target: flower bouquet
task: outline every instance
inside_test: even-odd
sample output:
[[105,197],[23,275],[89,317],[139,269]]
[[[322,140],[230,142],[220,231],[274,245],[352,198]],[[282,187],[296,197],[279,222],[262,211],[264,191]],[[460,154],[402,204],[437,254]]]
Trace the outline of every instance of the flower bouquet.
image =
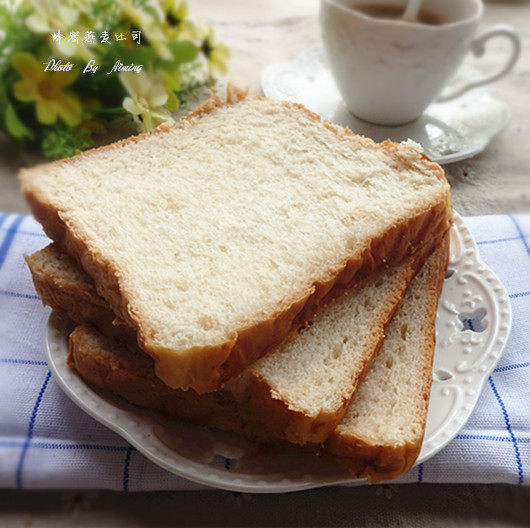
[[104,133],[109,120],[118,114],[131,114],[141,131],[149,131],[162,122],[171,120],[171,112],[201,89],[214,87],[216,73],[224,74],[229,53],[227,46],[216,42],[212,28],[192,21],[185,2],[169,0],[26,0],[10,6],[0,5],[0,129],[16,140],[39,144],[45,156],[55,158],[70,156],[93,145],[94,135]]

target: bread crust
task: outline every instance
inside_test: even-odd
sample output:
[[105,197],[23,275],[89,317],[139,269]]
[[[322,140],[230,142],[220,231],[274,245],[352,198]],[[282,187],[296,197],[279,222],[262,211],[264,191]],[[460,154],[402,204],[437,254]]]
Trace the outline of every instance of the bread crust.
[[[282,442],[273,434],[255,417],[249,408],[235,401],[231,394],[222,390],[201,395],[192,390],[173,389],[164,384],[154,373],[152,359],[148,356],[124,348],[120,354],[115,353],[121,349],[117,343],[106,338],[88,325],[80,325],[74,329],[69,338],[69,354],[66,362],[87,382],[99,388],[107,390],[142,408],[154,410],[171,419],[186,420],[202,425],[239,433],[252,440],[269,443]],[[104,353],[110,348],[114,351],[112,360]]]
[[30,255],[24,257],[30,270],[35,288],[43,304],[62,312],[67,313],[72,320],[78,323],[82,323],[87,321],[94,322],[107,319],[113,315],[105,300],[99,296],[92,282],[88,280],[81,286],[74,281],[66,280],[58,274],[49,271],[45,266],[47,260],[54,259],[60,253],[55,244],[51,244],[45,248]]
[[52,243],[41,250],[24,257],[31,273],[34,286],[43,304],[49,306],[54,310],[66,314],[75,322],[80,324],[87,323],[94,324],[104,335],[117,338],[132,345],[136,344],[136,338],[133,329],[120,323],[116,318],[108,303],[97,292],[93,282],[81,269],[78,273],[83,280],[70,278],[52,270],[46,264],[52,262],[56,263],[60,262],[72,268],[78,266],[71,258],[61,252],[56,244]]
[[[76,260],[95,282],[98,294],[106,299],[119,319],[136,330],[139,346],[155,359],[156,374],[170,387],[187,389],[191,387],[201,394],[220,388],[228,380],[236,376],[306,322],[326,304],[365,276],[399,262],[419,249],[425,242],[446,232],[452,222],[452,213],[449,186],[439,203],[417,214],[414,218],[401,220],[367,244],[363,250],[353,254],[334,269],[330,269],[295,298],[260,320],[228,336],[225,342],[214,346],[194,347],[183,353],[155,344],[150,338],[149,329],[144,326],[142,315],[131,306],[129,294],[120,283],[119,273],[97,250],[86,243],[77,231],[49,201],[33,182],[38,175],[38,167],[20,173],[23,191],[36,219],[42,224],[47,235],[59,245],[61,249]],[[245,97],[244,93],[231,87],[226,102],[215,96],[175,125],[163,124],[152,133],[159,134],[176,127],[194,126],[202,117],[225,105],[236,103]],[[141,141],[146,133],[103,147],[85,152],[74,158],[89,157],[96,151],[119,149],[127,143]],[[399,157],[396,145],[388,141],[383,144],[387,152],[399,163],[407,163],[406,158]],[[438,178],[446,182],[442,169],[423,156],[424,165],[435,172]],[[324,121],[324,126],[338,135],[354,135],[349,131]],[[319,117],[300,105],[284,102],[285,106],[298,109],[319,122]],[[362,142],[368,148],[374,148],[376,143],[363,137]],[[70,163],[71,158],[54,162],[55,166]]]
[[358,478],[367,478],[370,483],[377,483],[387,480],[394,479],[405,473],[412,467],[420,452],[423,440],[432,380],[432,367],[435,345],[435,323],[438,300],[441,293],[449,259],[449,233],[441,242],[439,250],[440,258],[429,269],[429,288],[430,292],[428,304],[425,308],[429,325],[424,333],[421,402],[421,414],[422,434],[415,441],[389,445],[385,444],[377,445],[369,438],[358,435],[335,432],[329,437],[324,446],[327,453],[331,454],[333,459]]

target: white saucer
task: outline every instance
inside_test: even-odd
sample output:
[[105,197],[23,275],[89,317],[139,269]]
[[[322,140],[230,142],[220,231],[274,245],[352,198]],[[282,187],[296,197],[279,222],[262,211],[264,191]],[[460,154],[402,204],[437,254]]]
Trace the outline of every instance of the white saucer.
[[[326,65],[323,48],[315,47],[302,52],[294,62],[270,65],[262,73],[261,85],[265,96],[277,100],[288,100],[302,104],[325,119],[349,128],[354,132],[381,141],[389,138],[395,141],[401,141],[410,138],[421,144],[427,156],[438,163],[445,164],[469,158],[481,152],[493,137],[505,127],[511,117],[507,105],[489,95],[487,88],[477,88],[452,101],[432,104],[420,119],[410,124],[396,127],[381,126],[368,123],[353,116],[344,105],[329,69]],[[448,90],[462,83],[481,76],[477,71],[468,66],[463,66],[449,85]]]
[[[88,386],[66,363],[68,338],[73,325],[68,319],[54,312],[48,322],[46,336],[47,363],[55,378],[67,396],[92,417],[123,437],[154,463],[173,473],[208,486],[243,492],[266,493],[294,491],[336,484],[354,482],[348,474],[323,458],[292,448],[264,448],[235,434],[212,430],[178,421],[169,421]],[[508,294],[497,277],[480,259],[475,244],[461,217],[455,214],[455,221],[451,231],[450,262],[438,308],[436,326],[437,340],[434,358],[433,379],[424,440],[416,464],[424,462],[438,452],[458,433],[469,417],[478,399],[482,387],[500,356],[508,337],[511,323],[511,312]],[[481,319],[481,324],[470,331],[462,321],[466,317]]]

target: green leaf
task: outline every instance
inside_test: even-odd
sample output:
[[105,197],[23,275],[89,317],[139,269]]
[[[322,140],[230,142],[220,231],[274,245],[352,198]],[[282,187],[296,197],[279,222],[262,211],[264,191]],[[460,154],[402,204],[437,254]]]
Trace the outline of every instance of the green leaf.
[[182,40],[179,40],[168,43],[168,46],[173,56],[172,64],[177,65],[194,61],[198,55],[198,49],[197,45],[190,41]]
[[4,122],[4,118],[8,103],[8,99],[6,93],[5,87],[3,83],[1,77],[0,79],[0,120]]
[[139,46],[129,49],[120,48],[116,50],[115,57],[112,58],[112,65],[118,59],[125,64],[133,63],[136,64],[140,64],[144,66],[157,62],[158,58],[156,51],[151,46]]
[[41,147],[46,158],[61,158],[70,157],[84,150],[93,146],[93,142],[91,138],[90,131],[86,129],[74,129],[58,122],[56,125],[43,128]]
[[25,20],[28,13],[27,6],[23,7],[22,3],[18,1],[18,6],[5,6],[6,2],[0,2],[0,77],[4,78],[5,74],[11,67],[10,57],[17,51],[34,51],[42,40],[42,36],[32,33],[26,25]]
[[20,120],[15,111],[14,107],[10,104],[6,107],[5,116],[5,122],[6,128],[10,135],[18,139],[22,139],[26,138],[30,139],[34,139],[34,136],[31,130]]

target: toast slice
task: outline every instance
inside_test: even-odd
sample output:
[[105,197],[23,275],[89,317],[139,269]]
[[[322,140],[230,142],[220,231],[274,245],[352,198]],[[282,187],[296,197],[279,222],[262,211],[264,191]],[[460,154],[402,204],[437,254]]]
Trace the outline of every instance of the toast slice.
[[383,346],[375,358],[364,381],[355,395],[344,417],[325,444],[326,450],[338,456],[338,460],[354,474],[360,477],[366,477],[373,483],[394,478],[408,471],[419,454],[424,434],[432,377],[432,366],[435,344],[435,327],[436,311],[448,260],[448,239],[432,255],[412,282],[398,311],[386,329]]
[[205,392],[217,389],[271,349],[362,276],[402,260],[426,242],[447,231],[452,217],[449,188],[440,166],[429,161],[415,142],[377,144],[321,119],[299,105],[243,95],[230,89],[226,103],[215,97],[174,126],[162,125],[153,133],[138,136],[64,160],[20,171],[22,190],[46,233],[93,278],[98,294],[106,299],[119,319],[136,330],[141,348],[154,358],[156,373],[168,386]]
[[[311,325],[300,329],[299,334],[287,339],[269,354],[245,370],[239,378],[229,381],[224,389],[260,423],[254,436],[266,429],[268,437],[288,440],[294,443],[321,442],[326,439],[343,416],[347,405],[383,340],[384,328],[394,313],[414,273],[412,259],[408,258],[406,262],[366,280],[364,284],[355,286],[338,299],[324,308],[314,319]],[[44,302],[49,303],[54,309],[68,313],[76,322],[96,324],[104,336],[117,338],[136,355],[140,353],[129,328],[112,324],[114,315],[109,306],[91,305],[94,287],[87,275],[80,277],[73,260],[61,254],[55,246],[50,246],[27,258],[36,287]],[[167,401],[173,393],[184,400],[192,390],[167,392],[167,388],[160,382],[160,401]],[[182,405],[175,405],[178,418]],[[137,378],[130,384],[133,388],[138,382]],[[194,404],[188,403],[190,414]],[[130,400],[131,394],[121,394]],[[197,413],[201,416],[203,412],[200,407]]]
[[[387,338],[345,416],[324,446],[332,459],[348,469],[355,477],[366,477],[372,483],[395,478],[409,470],[418,455],[423,437],[431,382],[431,371],[435,337],[434,326],[437,302],[448,260],[448,237],[432,255],[418,275],[414,278],[402,304],[387,329]],[[276,436],[270,436],[249,407],[238,402],[226,391],[218,391],[199,396],[193,391],[174,390],[165,385],[154,375],[153,362],[147,355],[116,344],[89,325],[77,326],[70,338],[69,364],[88,382],[100,388],[110,391],[143,408],[154,409],[172,418],[187,419],[200,424],[238,432],[250,438],[265,441],[277,440]]]
[[[55,310],[65,313],[74,321],[78,323],[90,322],[98,325],[112,323],[115,317],[108,303],[98,295],[93,281],[75,262],[72,258],[61,252],[56,244],[51,244],[32,254],[24,257],[30,270],[34,284],[43,304],[51,307]],[[129,327],[123,326],[124,333],[129,332]]]

